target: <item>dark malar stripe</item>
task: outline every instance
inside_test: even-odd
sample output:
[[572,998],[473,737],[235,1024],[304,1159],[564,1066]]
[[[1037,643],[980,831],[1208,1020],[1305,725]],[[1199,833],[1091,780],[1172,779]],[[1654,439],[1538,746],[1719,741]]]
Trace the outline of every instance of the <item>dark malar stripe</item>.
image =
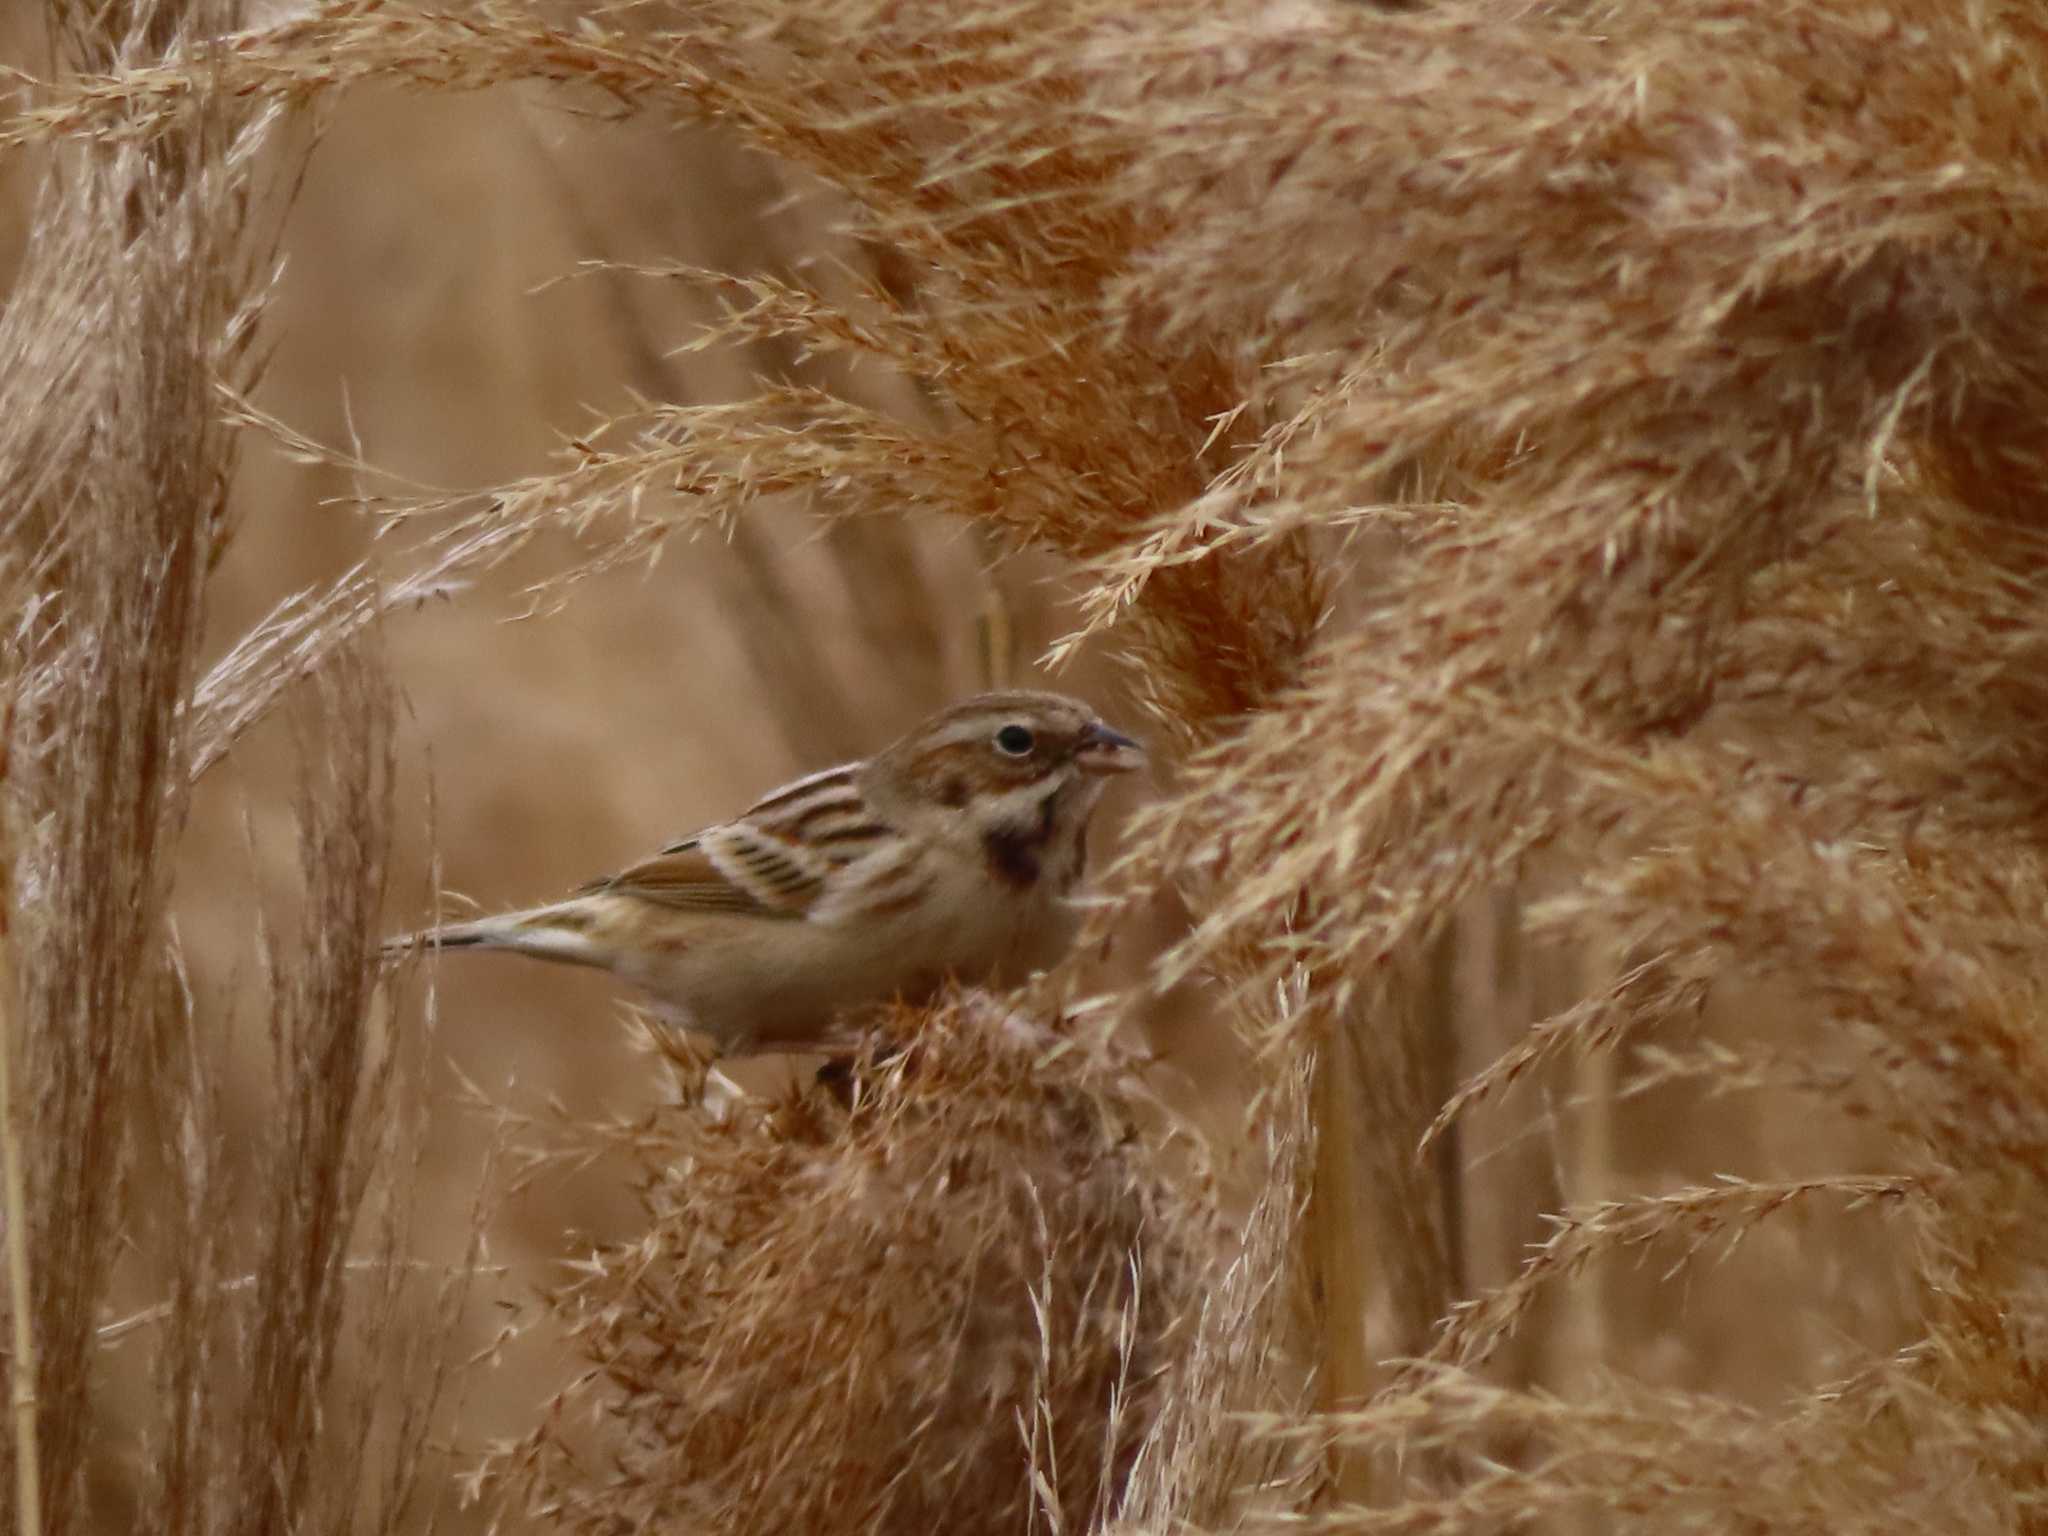
[[1041,873],[1041,853],[1047,840],[1034,829],[1026,832],[998,830],[985,834],[984,842],[991,870],[998,879],[1018,889],[1028,889],[1036,883]]
[[1051,840],[1054,829],[1054,796],[1048,795],[1042,803],[1037,821],[1021,827],[996,827],[984,833],[984,845],[992,873],[1000,880],[1020,890],[1029,889],[1038,881],[1042,871],[1042,855]]

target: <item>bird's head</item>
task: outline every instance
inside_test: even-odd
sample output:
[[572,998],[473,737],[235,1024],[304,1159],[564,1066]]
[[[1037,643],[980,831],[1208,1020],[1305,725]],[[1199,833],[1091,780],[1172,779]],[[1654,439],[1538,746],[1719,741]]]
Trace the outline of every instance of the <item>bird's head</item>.
[[940,712],[872,760],[868,772],[867,792],[896,821],[934,838],[964,847],[985,845],[991,838],[1048,840],[1083,828],[1109,777],[1143,767],[1147,757],[1137,742],[1106,725],[1086,703],[1059,694],[1017,691],[983,694]]

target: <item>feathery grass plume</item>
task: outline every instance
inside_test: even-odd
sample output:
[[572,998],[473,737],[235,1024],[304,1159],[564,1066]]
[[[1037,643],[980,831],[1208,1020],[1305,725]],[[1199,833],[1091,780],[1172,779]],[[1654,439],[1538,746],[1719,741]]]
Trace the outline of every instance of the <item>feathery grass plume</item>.
[[[232,1022],[201,1006],[182,970],[163,979],[145,1045],[154,1092],[138,1104],[132,1185],[155,1193],[130,1202],[123,1233],[142,1286],[161,1286],[162,1301],[98,1331],[112,1379],[138,1394],[145,1378],[155,1396],[119,1415],[141,1446],[133,1516],[163,1530],[257,1533],[295,1522],[322,1529],[410,1530],[420,1524],[427,1435],[449,1364],[431,1355],[460,1304],[468,1266],[426,1286],[406,1254],[426,1099],[418,1090],[430,1036],[417,1028],[390,1033],[378,998],[377,923],[392,825],[392,707],[382,662],[359,648],[340,651],[292,710],[302,761],[299,850],[304,903],[288,936],[263,935],[262,965],[270,990],[271,1102],[255,1128],[238,1132],[222,1065],[233,1052]],[[124,1373],[113,1351],[137,1336],[147,1350],[148,1374]]]
[[[1302,691],[1195,765],[1188,796],[1153,811],[1155,872],[1213,867],[1224,891],[1176,963],[1260,942],[1277,904],[1324,898],[1268,964],[1384,965],[1443,928],[1466,893],[1503,881],[1544,845],[1630,870],[1611,899],[1555,908],[1567,934],[1608,933],[1638,962],[1618,992],[1552,1027],[1552,1042],[1645,1026],[1728,974],[1765,972],[1820,993],[1821,1019],[1885,1019],[1871,1046],[1909,1187],[1941,1190],[1926,1216],[1929,1356],[1951,1360],[1949,1413],[1909,1429],[1938,1443],[1989,1398],[2024,1416],[2040,1271],[2005,1235],[2044,1091],[2018,1020],[2034,992],[2038,947],[1999,919],[2032,906],[2039,796],[2038,533],[2011,517],[2041,485],[2026,436],[1981,428],[2047,378],[2019,296],[2039,284],[2039,157],[2002,128],[2039,112],[2041,30],[2023,13],[1931,4],[1888,7],[1659,8],[1590,34],[1553,14],[1499,27],[1465,6],[1397,20],[1302,12],[1300,32],[1206,59],[1212,106],[1154,117],[1161,145],[1184,157],[1196,225],[1163,241],[1146,290],[1177,315],[1241,316],[1308,350],[1367,319],[1370,353],[1332,346],[1271,464],[1186,521],[1174,558],[1223,558],[1262,529],[1350,516],[1363,479],[1436,458],[1456,464],[1459,506],[1410,523],[1361,622],[1329,630]],[[1736,1232],[1784,1191],[1745,1183],[1708,1213],[1691,1200],[1639,1210],[1648,1227]],[[1900,964],[1955,967],[2008,996],[1885,1001]],[[1277,94],[1242,87],[1282,73],[1343,82],[1349,96],[1280,124]],[[1872,881],[1909,891],[1927,927],[1886,944]],[[2022,1498],[2043,1472],[2031,1435],[2003,1445],[1997,1475]],[[1633,1221],[1580,1228],[1599,1252],[1629,1245]],[[1398,1401],[1357,1446],[1399,1449]],[[1572,1267],[1543,1257],[1498,1306]],[[1446,1529],[1480,1514],[1453,1492],[1431,1507]],[[1659,754],[1663,775],[1635,771],[1652,742],[1695,739]],[[2003,1129],[1996,1140],[1964,1124],[1963,1102]],[[1353,220],[1351,240],[1318,242],[1309,229]],[[1971,82],[1971,114],[1953,112],[1957,79]],[[1809,850],[1827,855],[1778,898]],[[1225,194],[1257,187],[1259,218]],[[1141,550],[1121,592],[1162,555]],[[1854,1409],[1826,1428],[1855,1441]],[[1522,1051],[1487,1086],[1537,1059]],[[1774,836],[1740,826],[1753,807]]]
[[198,1532],[262,1532],[295,1522],[319,1528],[390,1530],[409,1520],[443,1365],[427,1357],[423,1319],[434,1312],[405,1257],[411,1206],[405,1164],[419,1149],[424,1101],[416,1087],[427,1050],[422,1032],[389,1032],[377,990],[379,919],[392,826],[393,730],[391,692],[381,661],[360,647],[342,649],[314,678],[291,712],[301,759],[299,862],[304,901],[288,935],[263,934],[262,967],[270,989],[271,1096],[258,1127],[230,1138],[234,1116],[220,1080],[232,1037],[186,993],[168,1000],[153,1062],[169,1090],[143,1108],[162,1142],[149,1176],[170,1198],[133,1216],[135,1239],[168,1274],[165,1302],[117,1331],[147,1333],[160,1413],[139,1416],[150,1475],[141,1506],[167,1527]]
[[[595,1249],[547,1299],[590,1368],[528,1440],[496,1451],[484,1475],[562,1528],[595,1532],[676,1523],[715,1532],[1090,1531],[1119,1509],[1133,1464],[1174,1390],[1220,1234],[1200,1184],[1165,1178],[1142,1121],[1154,1114],[1131,1057],[967,994],[884,1026],[902,1044],[857,1060],[843,1095],[822,1084],[714,1108],[669,1106],[639,1120],[580,1132],[631,1149],[641,1169],[648,1228],[635,1242]],[[1234,1285],[1252,1308],[1266,1280],[1246,1273]],[[577,1422],[594,1410],[602,1422],[586,1435]]]
[[[1823,1110],[1860,1112],[1886,1129],[1897,1172],[1774,1180],[1737,1179],[1570,1212],[1517,1279],[1456,1313],[1423,1369],[1362,1413],[1330,1421],[1328,1444],[1367,1454],[1441,1448],[1496,1460],[1450,1485],[1408,1478],[1406,1503],[1329,1510],[1318,1524],[1331,1531],[1459,1530],[1509,1509],[1597,1512],[1615,1529],[1754,1518],[1794,1524],[1825,1508],[1830,1529],[1909,1530],[1953,1487],[1957,1529],[1998,1529],[2036,1499],[2048,1470],[2048,1442],[2038,1432],[2038,1343],[2048,1296],[2037,1226],[2044,1215],[2038,1178],[2048,1150],[2048,1063],[2034,1026],[2043,987],[2033,920],[2046,888],[2038,859],[1978,849],[1973,829],[1911,831],[1886,844],[1860,833],[1882,817],[1839,823],[1845,795],[1804,782],[1789,786],[1731,748],[1670,744],[1628,759],[1583,739],[1554,738],[1560,759],[1583,776],[1586,819],[1627,851],[1541,915],[1554,931],[1613,933],[1623,950],[1658,955],[1672,975],[1770,977],[1810,1004],[1803,1048],[1822,1060],[1828,1034],[1838,1034],[1866,1064],[1852,1098],[1815,1073]],[[1818,1385],[1771,1412],[1740,1412],[1706,1396],[1671,1409],[1672,1418],[1739,1424],[1727,1453],[1743,1470],[1733,1483],[1702,1477],[1697,1440],[1671,1433],[1643,1445],[1617,1430],[1627,1391],[1604,1387],[1575,1402],[1465,1387],[1441,1373],[1485,1360],[1544,1289],[1569,1281],[1589,1260],[1655,1246],[1685,1262],[1819,1197],[1895,1207],[1916,1239],[1905,1250],[1922,1287],[1918,1339],[1902,1353],[1871,1356],[1848,1388]],[[1574,1010],[1558,1028],[1604,1029],[1613,1009]],[[1527,1064],[1510,1055],[1479,1086],[1503,1085]],[[1748,1062],[1713,1067],[1736,1087]],[[1656,1015],[1638,1006],[1632,1027],[1648,1027]]]
[[[1376,1439],[1397,1432],[1411,1450],[1468,1452],[1485,1438],[1511,1436],[1526,1449],[1516,1459],[1481,1462],[1456,1493],[1365,1507],[1332,1507],[1270,1528],[1379,1536],[1450,1536],[1509,1528],[1586,1525],[1607,1531],[1831,1530],[1874,1536],[1929,1530],[1969,1532],[2026,1529],[2033,1505],[1997,1480],[1980,1455],[1986,1438],[2035,1436],[2032,1426],[1998,1417],[1961,1417],[1908,1377],[1852,1386],[1853,1422],[1839,1409],[1774,1416],[1706,1394],[1658,1393],[1617,1381],[1586,1401],[1567,1402],[1550,1393],[1506,1390],[1463,1373],[1438,1370],[1412,1392],[1357,1414],[1313,1423],[1268,1423],[1270,1433],[1312,1447],[1362,1431]],[[1928,1425],[1933,1433],[1912,1438],[1896,1431],[1900,1420]]]
[[[459,17],[398,7],[334,8],[244,34],[192,65],[129,71],[77,88],[14,124],[15,138],[113,127],[143,135],[183,114],[201,69],[235,92],[294,100],[371,79],[462,89],[532,78],[601,92],[629,105],[713,118],[848,196],[852,233],[891,250],[914,287],[867,281],[851,300],[795,279],[761,280],[726,328],[729,338],[779,337],[816,353],[857,355],[916,384],[939,419],[911,423],[814,389],[775,387],[737,405],[646,407],[577,440],[574,468],[474,500],[424,499],[413,512],[466,515],[461,528],[568,520],[582,528],[624,512],[629,549],[663,531],[634,514],[664,485],[689,494],[706,515],[724,516],[771,492],[829,493],[835,512],[936,511],[1086,558],[1116,547],[1137,523],[1186,504],[1229,467],[1258,364],[1181,335],[1164,345],[1157,319],[1114,304],[1110,295],[1157,232],[1115,179],[1146,137],[1133,130],[1091,140],[1084,105],[1124,61],[1098,55],[1109,18],[1082,6],[1028,3],[962,12],[950,5],[842,4],[796,12],[743,0],[691,8],[658,31],[595,13],[568,27],[514,5],[485,6]],[[1167,568],[1156,579],[1169,621],[1145,632],[1148,645],[1175,658],[1150,684],[1180,702],[1167,721],[1237,712],[1284,680],[1323,603],[1315,566],[1285,541],[1184,580]],[[1162,7],[1161,27],[1190,12]]]
[[[405,1287],[402,1243],[405,1207],[394,1159],[417,1129],[396,1114],[393,1079],[402,1059],[422,1060],[379,1024],[379,928],[392,823],[393,711],[389,686],[377,662],[345,651],[319,675],[298,720],[302,768],[300,862],[306,898],[295,946],[267,957],[275,999],[271,1035],[275,1127],[259,1167],[270,1171],[258,1194],[258,1248],[251,1287],[236,1325],[236,1366],[248,1385],[237,1436],[224,1425],[215,1472],[225,1531],[254,1536],[296,1521],[341,1530],[366,1517],[372,1529],[391,1528],[418,1467],[424,1430],[414,1380],[387,1410],[382,1391],[333,1392],[339,1359],[353,1350],[359,1371],[381,1372]],[[386,1411],[396,1418],[396,1444],[372,1447]],[[381,1490],[362,1486],[366,1474],[394,1479]],[[371,1239],[367,1255],[354,1251],[359,1236]],[[381,1201],[382,1221],[366,1219]],[[387,1181],[373,1203],[373,1182]],[[375,1457],[392,1455],[389,1472]]]
[[[1613,995],[1552,1027],[1552,1041],[1645,1026],[1728,975],[1769,975],[1811,1000],[1817,1040],[1844,1029],[1864,1051],[1900,1172],[1631,1200],[1576,1219],[1521,1280],[1453,1325],[1439,1354],[1483,1353],[1533,1287],[1654,1234],[1728,1237],[1811,1193],[1902,1194],[1919,1237],[1925,1337],[1859,1393],[1807,1397],[1743,1434],[1750,1484],[1702,1486],[1691,1441],[1655,1457],[1600,1433],[1602,1400],[1555,1410],[1589,1445],[1567,1458],[1473,1478],[1389,1509],[1331,1512],[1328,1530],[1449,1529],[1572,1506],[1621,1524],[1825,1518],[1830,1528],[1910,1529],[1949,1450],[1980,1438],[1971,1473],[1985,1517],[2025,1510],[2048,1471],[2029,1421],[2039,1412],[2037,1331],[2048,1284],[2034,1240],[2048,1086],[2037,1038],[2040,885],[2038,680],[2040,535],[2012,518],[2042,487],[2029,441],[1982,430],[2048,376],[2020,317],[2039,278],[2040,163],[2009,127],[2039,113],[2043,33],[2025,13],[1929,4],[1889,7],[1667,8],[1593,36],[1552,15],[1491,28],[1468,6],[1361,27],[1385,46],[1368,55],[1334,16],[1216,67],[1340,71],[1355,104],[1280,136],[1231,114],[1273,108],[1223,79],[1182,147],[1209,167],[1270,168],[1258,233],[1216,201],[1208,263],[1163,245],[1164,302],[1257,307],[1262,283],[1297,281],[1308,206],[1360,224],[1328,257],[1359,280],[1380,352],[1315,407],[1321,418],[1265,483],[1310,518],[1368,473],[1438,454],[1461,462],[1460,508],[1410,530],[1361,624],[1331,633],[1304,689],[1197,765],[1190,796],[1155,813],[1158,870],[1207,861],[1235,883],[1181,956],[1187,963],[1268,932],[1274,905],[1317,892],[1326,903],[1270,964],[1388,962],[1447,924],[1463,894],[1512,875],[1530,849],[1561,846],[1595,871],[1549,920],[1641,958]],[[1391,1395],[1337,1438],[1350,1447],[1486,1446],[1531,1399],[1451,1397],[1423,1386]],[[1485,1080],[1498,1085],[1536,1058],[1522,1051]],[[1350,316],[1303,312],[1321,335]],[[1957,79],[1971,85],[1971,114],[1953,112]]]
[[[213,410],[210,378],[237,370],[247,356],[240,158],[260,139],[266,111],[244,120],[208,111],[143,148],[66,147],[48,172],[21,276],[0,326],[0,481],[0,537],[18,650],[14,891],[25,1061],[34,1325],[47,1532],[79,1528],[95,1432],[95,1331],[120,1245],[126,1135],[166,965],[164,914],[169,864],[186,802],[184,709],[198,643],[205,575],[220,546],[230,448]],[[148,51],[206,20],[148,6],[62,14],[64,38],[86,68]]]
[[[9,902],[27,1087],[14,1106],[30,1153],[28,1234],[43,1508],[10,1510],[16,1528],[72,1532],[127,1513],[152,1529],[191,1532],[394,1526],[422,1460],[421,1363],[396,1322],[404,1200],[371,1190],[418,1128],[394,1108],[395,1045],[374,1038],[375,935],[390,822],[390,704],[378,664],[342,653],[321,677],[305,734],[304,855],[307,905],[299,948],[271,950],[278,1131],[229,1149],[228,1031],[192,989],[168,920],[173,865],[196,765],[194,692],[207,583],[231,535],[226,502],[236,457],[217,391],[246,388],[257,368],[251,343],[272,272],[260,157],[278,110],[209,93],[174,130],[122,145],[100,137],[55,147],[0,331],[0,582],[10,618]],[[52,9],[53,28],[72,67],[96,73],[192,54],[232,22],[223,9],[147,5]],[[163,1297],[121,1323],[106,1320],[112,1302],[139,1293]],[[407,1400],[391,1404],[383,1371],[403,1361]],[[366,1279],[344,1274],[356,1239],[369,1238]],[[130,1366],[126,1340],[141,1337],[148,1365]],[[244,1166],[235,1153],[259,1146],[273,1161]]]
[[[1482,727],[1491,712],[1584,727],[1626,745],[1691,728],[1735,680],[1729,650],[1766,574],[1859,509],[1888,462],[1955,457],[1954,423],[2026,387],[2021,294],[2034,264],[2037,172],[2019,142],[1950,112],[1957,75],[1983,85],[1982,113],[2027,121],[2033,77],[1997,62],[2032,33],[2022,18],[1938,1],[1900,6],[1666,7],[1584,29],[1567,13],[1508,19],[1456,4],[1411,17],[1310,9],[1236,51],[1186,51],[1176,90],[1194,73],[1200,95],[1144,94],[1155,159],[1130,173],[1180,182],[1188,211],[1157,248],[1142,293],[1187,325],[1205,318],[1309,351],[1312,398],[1267,466],[1191,511],[1232,530],[1244,504],[1275,528],[1355,514],[1361,488],[1422,460],[1453,464],[1460,505],[1410,526],[1364,619],[1323,636],[1301,694],[1196,768],[1187,800],[1156,810],[1158,870],[1218,859],[1249,873],[1206,918],[1185,960],[1241,931],[1263,933],[1272,904],[1306,888],[1332,891],[1339,905],[1298,942],[1340,960],[1377,961],[1444,920],[1458,894],[1496,881],[1559,830],[1556,785],[1525,752],[1494,753]],[[1126,585],[1165,556],[1138,550]],[[1840,97],[1854,79],[1868,122]],[[1928,47],[1895,44],[1908,24]]]

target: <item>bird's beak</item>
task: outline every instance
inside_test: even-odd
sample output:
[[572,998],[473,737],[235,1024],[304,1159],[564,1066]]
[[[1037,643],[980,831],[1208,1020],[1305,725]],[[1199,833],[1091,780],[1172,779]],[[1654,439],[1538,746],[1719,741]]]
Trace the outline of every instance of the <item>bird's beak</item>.
[[1088,773],[1107,774],[1128,772],[1142,767],[1147,760],[1145,750],[1136,742],[1098,722],[1083,728],[1075,748],[1074,759],[1078,766]]

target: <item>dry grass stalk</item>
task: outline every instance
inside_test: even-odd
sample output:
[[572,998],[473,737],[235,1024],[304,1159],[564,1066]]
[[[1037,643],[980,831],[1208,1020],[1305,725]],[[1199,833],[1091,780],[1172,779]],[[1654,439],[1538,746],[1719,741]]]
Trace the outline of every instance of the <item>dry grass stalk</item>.
[[[85,151],[50,184],[24,282],[9,310],[11,393],[51,390],[42,400],[16,398],[0,459],[40,467],[7,495],[8,582],[28,661],[17,734],[17,912],[28,1101],[37,1107],[30,1144],[42,1435],[50,1532],[77,1528],[93,1427],[94,1329],[118,1248],[126,1107],[140,1086],[139,1022],[147,1017],[162,958],[167,867],[184,804],[182,711],[197,642],[203,581],[220,529],[226,458],[205,379],[233,359],[201,350],[231,343],[234,296],[206,175],[224,149],[217,126],[202,126],[147,151]],[[38,350],[70,326],[72,354],[55,369]]]
[[[1218,1256],[1222,1274],[1205,1294],[1158,1423],[1133,1470],[1122,1513],[1130,1531],[1237,1529],[1262,1516],[1298,1510],[1327,1480],[1328,1466],[1258,1431],[1256,1414],[1299,1423],[1322,1360],[1303,1357],[1304,1314],[1317,1308],[1316,1278],[1295,1261],[1307,1237],[1306,1211],[1315,1186],[1314,1060],[1297,1055],[1276,1075],[1246,1118],[1247,1129],[1260,1138],[1258,1166],[1262,1174],[1238,1238]],[[1281,1013],[1305,1005],[1297,985],[1279,995]]]
[[[1137,211],[1120,207],[1113,176],[1142,140],[1069,148],[1071,80],[1045,70],[1047,39],[1085,43],[1091,17],[1043,4],[962,17],[946,9],[843,5],[801,24],[766,6],[700,7],[672,32],[631,31],[593,15],[568,28],[510,6],[454,17],[406,10],[332,11],[245,35],[203,63],[233,90],[292,100],[373,77],[467,88],[532,77],[601,91],[623,102],[735,121],[762,145],[847,191],[859,208],[857,231],[892,247],[918,277],[914,311],[878,282],[850,302],[795,281],[758,280],[727,338],[789,338],[820,354],[858,353],[925,388],[940,408],[940,426],[918,428],[814,390],[777,387],[740,406],[650,407],[578,440],[573,469],[487,497],[479,527],[633,512],[661,484],[687,492],[702,515],[723,516],[771,492],[830,490],[836,511],[900,514],[927,508],[1074,554],[1099,555],[1123,537],[1132,519],[1185,503],[1229,465],[1230,425],[1256,370],[1199,345],[1148,347],[1131,314],[1107,308],[1108,290],[1148,234]],[[1284,547],[1184,585],[1165,575],[1187,615],[1242,639],[1158,680],[1212,694],[1184,715],[1239,708],[1272,680],[1264,675],[1316,620],[1313,571]],[[197,65],[132,71],[16,121],[22,135],[79,132],[119,112],[123,131],[146,133],[184,112]],[[855,60],[894,51],[918,62],[879,78]],[[1179,624],[1161,627],[1155,645],[1186,647],[1190,638]]]
[[[38,1536],[42,1528],[41,1472],[35,1384],[37,1379],[36,1350],[30,1303],[33,1294],[28,1239],[30,1214],[25,1177],[24,1127],[29,1111],[16,1097],[17,1059],[16,1021],[13,1002],[17,993],[13,952],[13,860],[6,827],[0,824],[0,1192],[4,1192],[9,1306],[11,1325],[11,1389],[16,1478],[14,1525],[25,1536]],[[13,726],[11,709],[0,729],[0,790],[6,786]]]
[[[272,954],[277,1002],[270,1028],[278,1119],[268,1166],[276,1171],[262,1196],[257,1282],[238,1353],[250,1384],[236,1449],[223,1459],[224,1486],[241,1491],[226,1529],[255,1536],[312,1513],[308,1496],[318,1478],[327,1497],[353,1500],[358,1490],[331,1485],[335,1468],[363,1465],[367,1423],[329,1423],[325,1401],[348,1306],[345,1269],[380,1151],[397,1053],[374,1029],[377,947],[392,810],[391,702],[380,676],[361,658],[346,657],[323,676],[300,737],[305,769],[300,863],[307,896],[297,954]],[[388,1293],[356,1326],[388,1327]],[[376,1259],[393,1270],[403,1255],[385,1250]]]

